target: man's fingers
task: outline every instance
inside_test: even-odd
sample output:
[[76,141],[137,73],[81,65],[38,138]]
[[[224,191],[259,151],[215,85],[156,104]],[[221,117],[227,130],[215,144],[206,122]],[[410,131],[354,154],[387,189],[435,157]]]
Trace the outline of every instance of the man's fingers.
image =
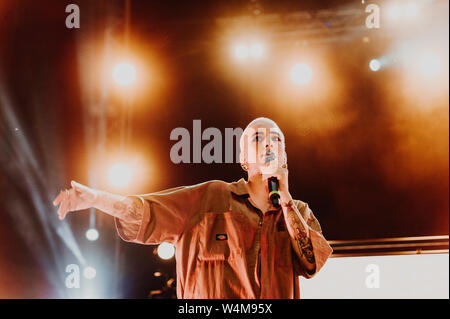
[[78,190],[79,188],[79,184],[76,182],[72,180],[71,182],[71,186],[75,189]]
[[62,201],[58,209],[58,213],[57,211],[60,220],[62,220],[64,217],[63,211],[64,201]]
[[[53,204],[55,206],[60,205],[57,212],[60,220],[64,219],[68,212],[72,210],[77,208],[77,198],[84,199],[85,195],[93,191],[88,187],[76,182],[72,180],[71,183],[72,188],[69,190],[61,190],[57,197],[54,199]],[[76,206],[72,207],[72,202]]]
[[69,197],[67,193],[64,199],[64,200],[61,205],[62,207],[61,206],[62,219],[64,219],[67,214],[69,210]]
[[60,192],[54,200],[53,203],[54,206],[57,206],[61,201],[63,197],[63,193],[64,193],[62,189]]
[[69,191],[67,190],[63,190],[61,196],[62,198],[60,202],[60,206],[58,210],[58,214],[60,219],[64,219],[66,214],[67,214],[69,207]]
[[87,186],[83,185],[72,180],[71,182],[71,186],[77,191],[82,192],[87,191],[90,189]]

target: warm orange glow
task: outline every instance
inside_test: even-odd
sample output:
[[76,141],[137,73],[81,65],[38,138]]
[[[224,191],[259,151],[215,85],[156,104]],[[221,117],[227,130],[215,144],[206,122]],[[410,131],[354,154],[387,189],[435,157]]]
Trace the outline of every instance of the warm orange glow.
[[148,111],[167,91],[167,86],[171,84],[175,76],[169,75],[171,65],[167,64],[163,55],[155,47],[159,46],[158,42],[142,38],[138,32],[133,32],[127,44],[119,42],[110,37],[106,37],[102,34],[92,34],[83,38],[79,45],[80,82],[83,98],[88,99],[89,103],[98,104],[107,103],[108,112],[114,113],[119,112],[121,106],[130,105],[134,114]]
[[436,105],[441,105],[443,101],[448,100],[449,73],[448,54],[436,48],[428,48],[425,50],[420,50],[416,53],[410,56],[404,66],[402,74],[398,76],[402,79],[398,82],[402,86],[401,91],[404,97],[408,99],[411,106],[423,109],[429,109]]
[[158,178],[157,169],[155,169],[152,158],[142,150],[138,152],[133,149],[128,149],[121,152],[107,151],[94,157],[89,168],[91,176],[97,178],[98,188],[119,193],[144,193],[149,192],[148,189],[154,185]]
[[314,50],[311,49],[301,54],[293,54],[285,58],[278,66],[279,71],[278,75],[280,79],[279,84],[280,95],[280,101],[287,101],[292,99],[298,105],[299,99],[303,102],[300,104],[305,106],[313,102],[321,100],[328,100],[333,92],[333,87],[335,83],[327,58]]
[[[270,58],[268,53],[272,43],[276,43],[276,39],[271,39],[270,33],[266,34],[265,41],[265,56],[260,63],[252,63],[249,56],[244,60],[230,59],[230,53],[233,54],[233,45],[238,31],[230,32],[224,31],[224,40],[217,47],[218,56],[215,60],[218,73],[225,77],[228,85],[238,92],[242,93],[242,102],[256,114],[274,115],[286,123],[292,123],[293,116],[301,120],[301,126],[311,132],[316,130],[321,134],[340,129],[355,119],[355,113],[350,109],[342,108],[342,99],[346,92],[344,87],[346,83],[335,74],[337,68],[333,64],[333,58],[328,51],[320,48],[299,45],[288,49],[270,50]],[[241,46],[242,56],[246,56],[249,52]],[[234,61],[239,61],[238,67],[230,67]],[[223,49],[225,47],[231,48],[231,52]],[[244,41],[239,44],[247,43]]]

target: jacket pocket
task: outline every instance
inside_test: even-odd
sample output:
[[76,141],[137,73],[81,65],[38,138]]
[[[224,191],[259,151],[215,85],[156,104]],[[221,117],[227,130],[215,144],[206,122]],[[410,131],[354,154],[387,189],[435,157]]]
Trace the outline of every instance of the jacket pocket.
[[226,261],[240,256],[242,252],[242,235],[244,230],[242,220],[238,214],[230,212],[218,213],[209,212],[205,214],[199,225],[199,260],[208,261]]

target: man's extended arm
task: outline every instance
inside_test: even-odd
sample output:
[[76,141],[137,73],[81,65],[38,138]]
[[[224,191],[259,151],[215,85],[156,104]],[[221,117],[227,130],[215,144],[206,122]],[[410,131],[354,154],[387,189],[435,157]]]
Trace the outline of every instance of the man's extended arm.
[[68,212],[81,210],[93,207],[98,209],[112,216],[127,222],[137,221],[138,216],[142,214],[143,206],[142,200],[136,197],[118,195],[99,190],[94,189],[78,183],[74,181],[71,182],[72,188],[69,190],[62,190],[53,202],[54,206],[59,205],[58,214],[60,219],[64,219]]
[[177,187],[158,192],[145,194],[124,196],[93,189],[73,181],[71,190],[62,190],[52,204],[60,205],[58,212],[59,218],[63,220],[68,212],[82,210],[93,207],[115,218],[115,223],[119,236],[126,241],[143,244],[158,244],[162,242],[176,243],[183,232],[184,228],[195,213],[199,211],[205,192],[209,189],[213,191],[222,187],[222,183],[207,182],[194,185]]
[[108,193],[109,192],[100,191],[97,195],[96,199],[94,203],[93,207],[98,209],[112,216],[120,219],[126,222],[132,222],[138,220],[142,213],[143,205],[142,200],[136,197],[130,196],[124,196]]

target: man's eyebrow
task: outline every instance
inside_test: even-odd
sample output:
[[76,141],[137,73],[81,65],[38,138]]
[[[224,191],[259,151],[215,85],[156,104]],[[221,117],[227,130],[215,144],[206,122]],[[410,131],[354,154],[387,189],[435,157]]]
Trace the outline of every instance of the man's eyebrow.
[[280,133],[279,133],[275,131],[274,132],[270,132],[270,134],[275,134],[279,136],[280,137],[281,137]]
[[[275,131],[270,131],[270,134],[275,134],[279,136],[280,137],[281,137],[280,133],[279,133]],[[259,131],[255,132],[253,135],[252,133],[252,137],[259,134],[263,134],[263,132]]]

